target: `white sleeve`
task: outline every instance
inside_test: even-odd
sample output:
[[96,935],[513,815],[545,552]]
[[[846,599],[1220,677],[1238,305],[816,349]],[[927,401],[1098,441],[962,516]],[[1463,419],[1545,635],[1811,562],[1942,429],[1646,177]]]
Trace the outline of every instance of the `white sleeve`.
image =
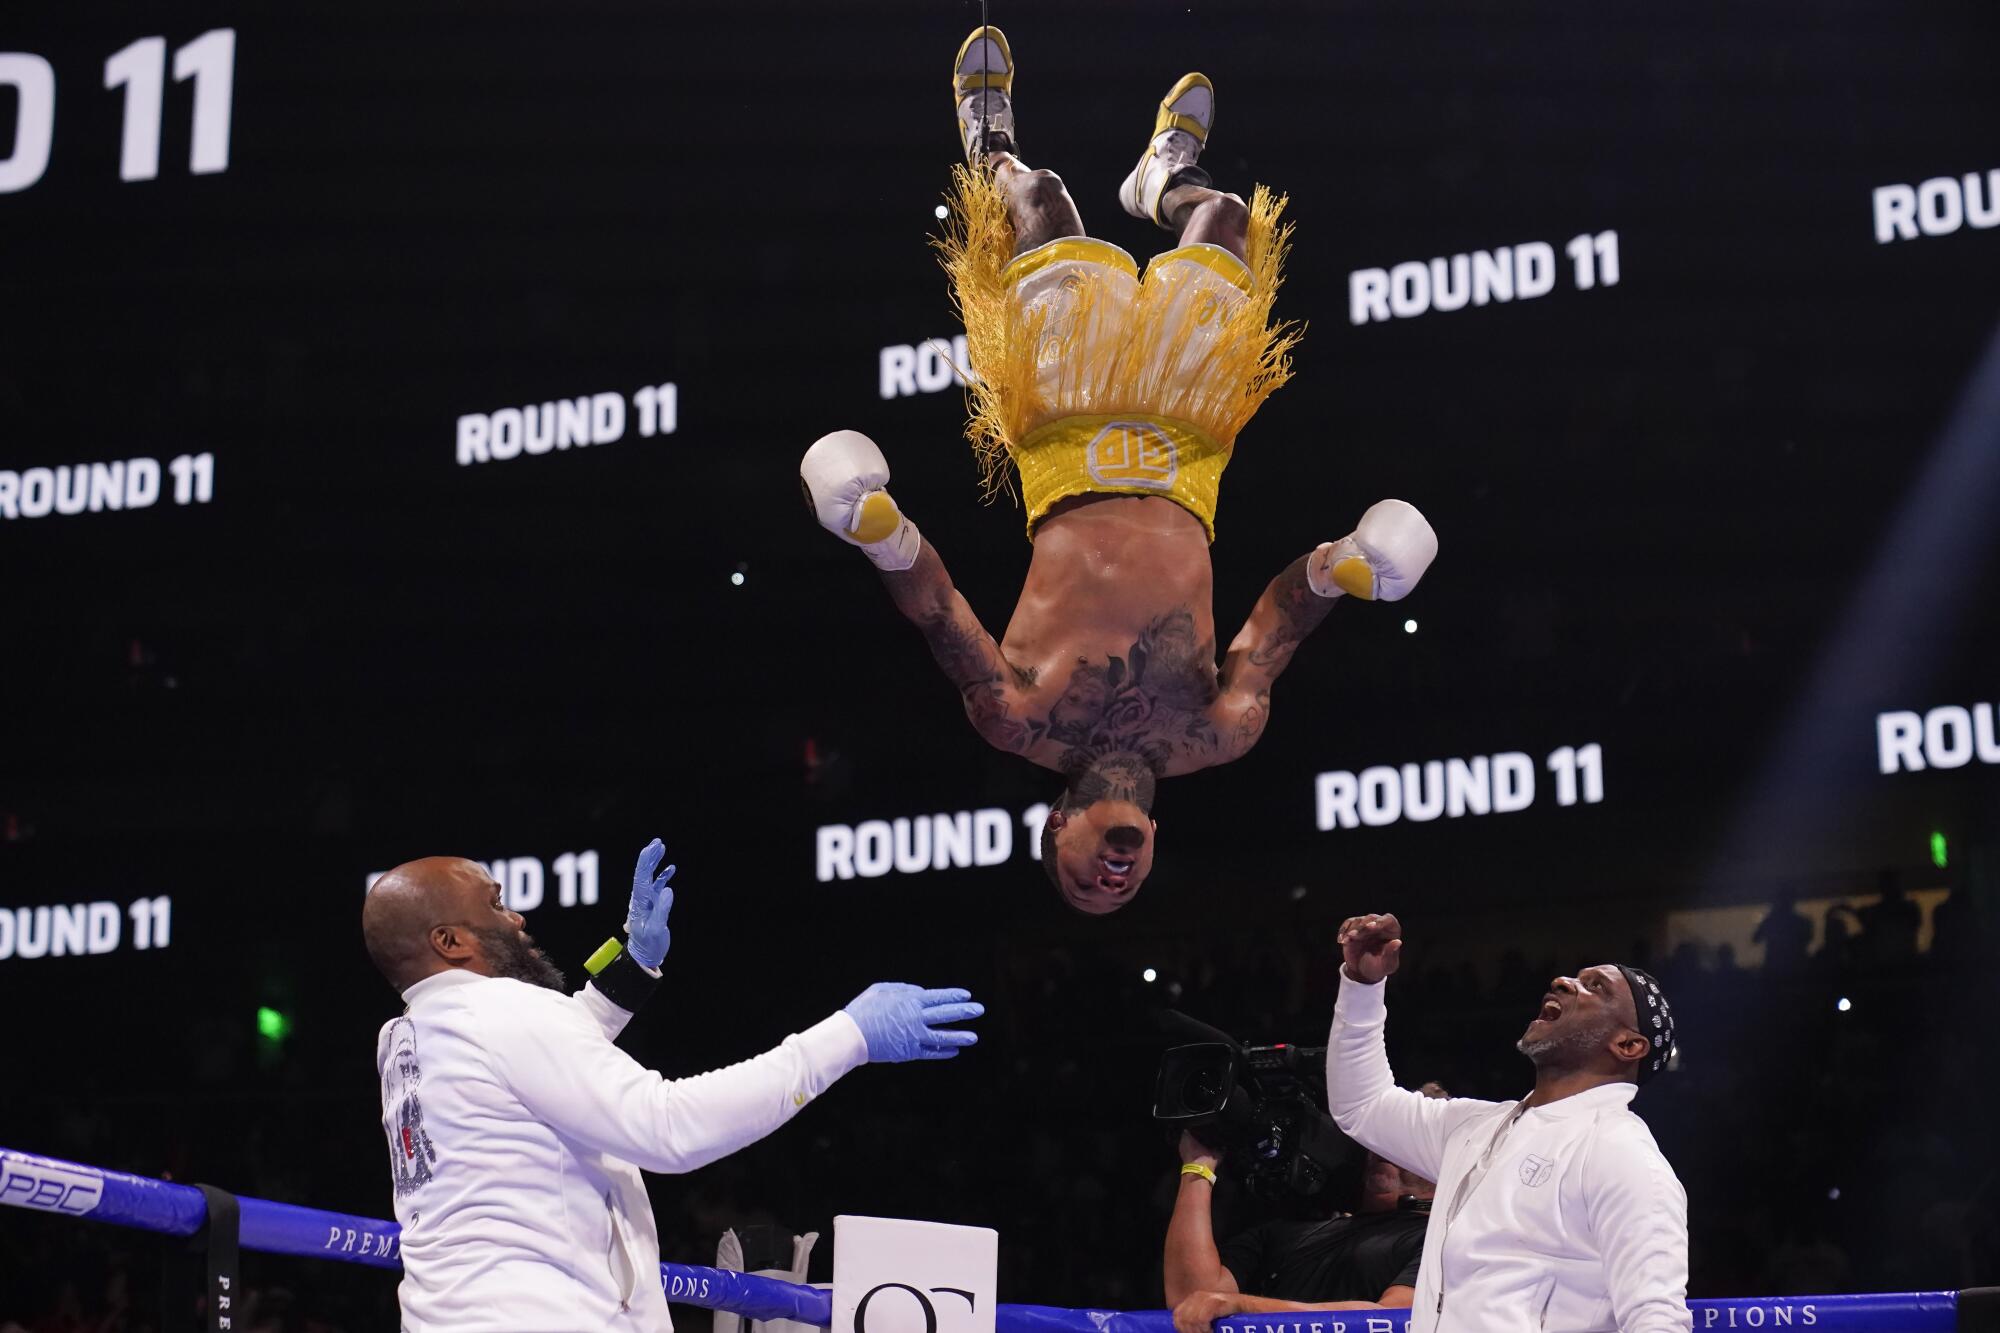
[[548,1001],[515,1003],[483,1025],[486,1050],[495,1072],[535,1117],[568,1138],[662,1174],[696,1170],[770,1134],[844,1074],[867,1061],[862,1032],[846,1013],[837,1013],[761,1055],[727,1068],[680,1080],[667,1081],[612,1044],[585,1009],[569,997],[550,996]]
[[1438,1181],[1449,1135],[1459,1125],[1496,1104],[1467,1098],[1438,1099],[1396,1086],[1384,1044],[1386,982],[1366,986],[1348,977],[1343,966],[1328,1047],[1327,1066],[1329,1111],[1343,1132],[1383,1158],[1429,1180]]
[[1592,1136],[1582,1162],[1586,1219],[1605,1265],[1606,1287],[1619,1333],[1688,1333],[1693,1318],[1687,1306],[1688,1240],[1685,1190],[1647,1132],[1634,1125],[1635,1132],[1621,1130]]
[[584,988],[568,997],[597,1024],[607,1040],[615,1041],[633,1016],[633,1012],[623,1008],[606,996],[592,983],[587,982]]

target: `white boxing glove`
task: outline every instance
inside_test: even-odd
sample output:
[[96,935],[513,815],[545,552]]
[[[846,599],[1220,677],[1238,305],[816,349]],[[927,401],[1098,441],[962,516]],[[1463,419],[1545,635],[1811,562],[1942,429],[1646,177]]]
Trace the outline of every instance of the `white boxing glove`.
[[1375,503],[1364,513],[1355,532],[1337,542],[1322,543],[1308,558],[1307,575],[1310,588],[1317,595],[1329,598],[1350,594],[1366,600],[1397,601],[1411,592],[1436,556],[1439,541],[1430,524],[1414,506],[1400,500],[1390,499]]
[[906,570],[916,561],[923,540],[914,524],[903,515],[885,488],[891,474],[884,455],[873,441],[857,431],[841,430],[823,436],[808,449],[801,462],[800,473],[806,495],[820,525],[859,548],[879,568],[886,571]]

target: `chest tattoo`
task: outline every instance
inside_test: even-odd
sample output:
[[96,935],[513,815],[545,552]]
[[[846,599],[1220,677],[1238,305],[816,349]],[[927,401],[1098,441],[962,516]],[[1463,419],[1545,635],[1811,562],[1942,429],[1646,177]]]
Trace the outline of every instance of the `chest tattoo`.
[[1150,621],[1123,657],[1111,655],[1102,662],[1086,661],[1073,668],[1062,694],[1050,703],[1043,724],[1047,738],[1067,746],[1060,765],[1068,772],[1088,764],[1092,758],[1113,751],[1133,751],[1161,770],[1177,755],[1207,754],[1217,746],[1217,734],[1209,711],[1217,696],[1213,640],[1198,641],[1192,611],[1180,607]]

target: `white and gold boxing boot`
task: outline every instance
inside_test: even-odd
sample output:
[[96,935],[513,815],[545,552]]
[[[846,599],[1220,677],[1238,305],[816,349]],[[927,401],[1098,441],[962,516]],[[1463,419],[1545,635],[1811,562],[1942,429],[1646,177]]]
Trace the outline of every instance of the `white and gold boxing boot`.
[[969,163],[980,164],[990,152],[1016,152],[1015,130],[1011,94],[1015,70],[1008,41],[1000,29],[989,25],[975,28],[960,47],[954,62],[953,83],[955,108],[963,150]]
[[1195,166],[1212,127],[1215,108],[1214,87],[1205,75],[1191,71],[1174,84],[1158,107],[1153,134],[1137,164],[1120,187],[1118,200],[1127,213],[1172,229],[1160,212],[1162,198],[1178,176],[1187,175],[1185,183],[1208,184],[1208,178]]

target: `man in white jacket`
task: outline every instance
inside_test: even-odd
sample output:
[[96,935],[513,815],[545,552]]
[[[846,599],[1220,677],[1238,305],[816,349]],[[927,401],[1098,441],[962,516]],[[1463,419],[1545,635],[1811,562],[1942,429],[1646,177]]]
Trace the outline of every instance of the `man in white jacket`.
[[1639,1084],[1665,1066],[1675,1049],[1671,1011],[1655,980],[1636,969],[1607,964],[1555,979],[1517,1046],[1535,1065],[1534,1091],[1517,1103],[1430,1099],[1396,1086],[1384,1047],[1385,980],[1398,966],[1402,931],[1393,914],[1350,917],[1340,929],[1344,963],[1328,1049],[1329,1109],[1343,1131],[1365,1147],[1439,1183],[1413,1301],[1409,1333],[1686,1333],[1693,1325],[1685,1301],[1688,1254],[1685,1193],[1643,1121],[1628,1108]]
[[625,942],[609,941],[587,965],[593,979],[575,995],[504,903],[499,885],[476,862],[435,857],[398,866],[369,889],[363,929],[371,957],[408,1006],[380,1032],[378,1062],[405,1272],[399,1292],[404,1333],[551,1333],[555,1330],[671,1330],[660,1279],[658,1236],[640,1171],[689,1172],[768,1135],[845,1073],[866,1062],[948,1058],[977,1041],[973,1033],[939,1028],[983,1013],[964,991],[878,983],[838,1012],[752,1060],[696,1077],[668,1082],[612,1044],[657,977],[667,947],[672,867],[655,874],[662,853],[656,840],[640,855]]

